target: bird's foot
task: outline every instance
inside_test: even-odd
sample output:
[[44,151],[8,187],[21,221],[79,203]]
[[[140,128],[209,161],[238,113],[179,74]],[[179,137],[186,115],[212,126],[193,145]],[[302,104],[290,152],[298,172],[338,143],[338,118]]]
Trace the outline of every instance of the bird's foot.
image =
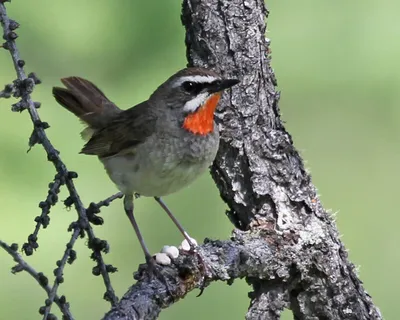
[[[158,253],[153,256],[146,257],[146,263],[140,265],[138,271],[134,273],[134,280],[142,280],[147,278],[150,281],[160,281],[165,286],[167,293],[171,296],[173,296],[173,291],[170,286],[168,278],[168,274],[167,270],[164,270],[164,266],[172,264],[170,258],[163,253]],[[167,262],[169,258],[169,263]]]
[[203,257],[199,250],[196,239],[189,238],[190,242],[186,239],[185,239],[178,248],[174,246],[164,246],[160,252],[152,256],[150,255],[146,256],[146,263],[141,265],[138,271],[134,276],[135,280],[143,279],[147,276],[151,281],[156,279],[162,282],[166,287],[169,294],[172,295],[172,291],[169,284],[168,277],[168,267],[166,270],[164,267],[171,265],[173,260],[179,257],[179,249],[196,258],[201,276],[199,287],[200,291],[199,296],[203,293],[206,285],[207,266]]

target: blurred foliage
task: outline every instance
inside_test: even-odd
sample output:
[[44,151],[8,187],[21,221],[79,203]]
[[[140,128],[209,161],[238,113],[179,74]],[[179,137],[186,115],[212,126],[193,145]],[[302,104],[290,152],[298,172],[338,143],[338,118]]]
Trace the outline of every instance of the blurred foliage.
[[[398,127],[400,120],[400,74],[398,66],[400,26],[398,15],[400,4],[394,1],[382,0],[378,4],[373,0],[335,1],[284,1],[271,0],[268,4],[271,12],[267,35],[272,41],[272,62],[282,94],[280,107],[288,129],[307,163],[325,206],[335,212],[338,225],[344,241],[366,287],[387,319],[396,319],[397,290],[400,285],[396,275],[400,260],[397,206],[400,152]],[[185,66],[184,30],[180,22],[180,1],[158,1],[156,5],[151,1],[61,0],[16,1],[7,5],[10,16],[20,23],[18,45],[29,72],[34,70],[44,82],[34,90],[34,99],[42,102],[41,117],[52,125],[47,133],[70,169],[80,172],[77,187],[85,203],[101,200],[116,191],[97,159],[77,154],[82,144],[79,134],[81,127],[78,121],[55,103],[51,94],[51,87],[59,84],[59,78],[70,75],[78,75],[93,80],[119,106],[126,108],[147,98],[154,88],[177,70]],[[1,99],[0,104],[0,190],[2,205],[0,235],[3,240],[22,244],[34,226],[33,218],[39,213],[38,202],[46,196],[47,185],[55,173],[39,145],[26,155],[31,123],[26,113],[20,114],[10,112],[11,100]],[[225,208],[208,174],[188,188],[165,199],[193,237],[200,240],[205,237],[225,239],[233,228],[224,215]],[[199,299],[194,293],[161,314],[160,319],[242,319],[249,304],[246,293],[250,288],[242,281],[238,281],[231,287],[221,283],[211,285]],[[104,226],[95,228],[96,235],[110,241],[111,253],[105,258],[120,270],[111,277],[119,297],[132,282],[132,273],[143,260],[138,242],[126,219],[120,201],[103,210]],[[92,262],[84,241],[77,241],[78,260],[65,270],[65,282],[60,288],[60,293],[65,294],[77,319],[98,319],[110,307],[102,298],[104,290],[102,280],[91,275]],[[37,310],[44,302],[45,294],[27,274],[10,275],[9,270],[14,263],[4,252],[0,252],[1,302],[0,319],[39,319]],[[76,216],[75,212],[66,210],[61,204],[52,210],[50,227],[39,234],[39,250],[27,260],[37,269],[51,275],[68,239],[67,226]],[[137,200],[138,220],[152,252],[159,250],[163,244],[178,244],[181,240],[180,235],[158,206],[150,199]],[[10,83],[16,77],[8,52],[0,51],[0,84]],[[65,190],[59,197],[66,198]]]

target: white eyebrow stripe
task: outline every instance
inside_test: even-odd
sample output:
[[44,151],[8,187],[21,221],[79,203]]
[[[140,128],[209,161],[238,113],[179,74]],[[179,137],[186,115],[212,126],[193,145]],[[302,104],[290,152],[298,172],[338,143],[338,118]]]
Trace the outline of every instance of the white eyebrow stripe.
[[186,112],[194,112],[202,105],[206,102],[210,95],[209,93],[205,92],[198,95],[191,100],[187,101],[182,109]]
[[193,76],[188,76],[182,77],[176,80],[174,84],[174,87],[180,86],[182,83],[187,82],[207,83],[211,83],[214,81],[218,80],[218,78],[208,75],[195,75]]

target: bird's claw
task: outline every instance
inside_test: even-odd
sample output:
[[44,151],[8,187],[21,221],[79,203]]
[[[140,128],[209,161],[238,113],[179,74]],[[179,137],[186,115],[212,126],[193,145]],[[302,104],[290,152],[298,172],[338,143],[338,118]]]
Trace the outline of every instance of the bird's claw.
[[170,265],[174,259],[178,258],[180,249],[188,254],[195,256],[199,264],[199,268],[202,275],[201,277],[199,286],[200,292],[197,297],[201,296],[204,291],[206,285],[206,281],[207,267],[203,257],[198,249],[197,240],[190,238],[190,242],[186,239],[184,239],[178,249],[177,247],[173,246],[164,246],[161,251],[152,256],[146,257],[146,264],[141,266],[139,273],[135,275],[135,279],[139,279],[143,278],[144,274],[147,274],[150,279],[157,279],[163,283],[164,283],[167,289],[168,293],[172,294],[168,283],[167,278],[163,272],[163,267]]

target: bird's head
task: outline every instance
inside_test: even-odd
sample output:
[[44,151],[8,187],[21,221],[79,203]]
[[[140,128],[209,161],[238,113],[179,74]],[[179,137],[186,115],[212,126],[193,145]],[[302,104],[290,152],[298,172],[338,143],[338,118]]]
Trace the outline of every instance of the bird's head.
[[152,101],[162,102],[163,107],[169,108],[183,116],[183,128],[195,134],[205,135],[213,131],[214,127],[214,114],[223,90],[224,91],[240,82],[236,79],[224,79],[212,70],[201,68],[187,68],[178,72],[172,76],[157,89],[150,98]]

